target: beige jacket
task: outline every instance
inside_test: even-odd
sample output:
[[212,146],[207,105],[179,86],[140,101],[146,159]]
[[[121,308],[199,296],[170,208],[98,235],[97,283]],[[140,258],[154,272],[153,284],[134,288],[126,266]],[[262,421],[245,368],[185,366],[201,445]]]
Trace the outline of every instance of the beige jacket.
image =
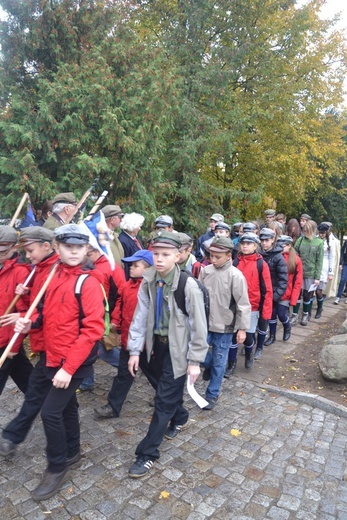
[[[175,378],[183,376],[187,371],[188,364],[198,365],[204,361],[208,350],[207,337],[207,327],[203,295],[194,278],[188,277],[185,289],[185,304],[188,317],[179,309],[175,300],[174,293],[178,284],[180,273],[180,268],[176,265],[172,286],[168,298],[168,304],[170,312],[169,323],[169,348]],[[153,350],[155,319],[156,285],[156,269],[152,266],[145,273],[138,295],[138,303],[129,332],[127,348],[131,355],[139,355],[146,343],[147,358],[149,362]]]
[[250,326],[251,314],[251,307],[248,296],[247,282],[243,274],[228,261],[228,262],[219,268],[215,268],[212,264],[207,266],[201,270],[199,279],[207,288],[209,292],[210,300],[209,332],[226,333],[234,332],[240,329],[248,330]]

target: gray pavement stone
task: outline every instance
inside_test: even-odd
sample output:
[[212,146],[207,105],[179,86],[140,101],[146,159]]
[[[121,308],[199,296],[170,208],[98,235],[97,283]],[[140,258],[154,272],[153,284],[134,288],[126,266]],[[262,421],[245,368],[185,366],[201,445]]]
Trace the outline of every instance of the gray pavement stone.
[[[345,456],[347,425],[347,415],[332,407],[315,406],[314,400],[303,402],[289,394],[281,395],[274,392],[265,392],[255,383],[238,378],[224,381],[222,395],[216,408],[209,413],[200,411],[190,399],[185,402],[191,414],[190,427],[171,441],[163,440],[160,459],[144,479],[128,479],[128,470],[134,460],[135,447],[147,430],[152,410],[147,403],[153,392],[142,375],[138,376],[126,402],[121,418],[102,421],[95,421],[93,407],[104,402],[115,370],[98,361],[95,366],[97,387],[94,392],[79,395],[83,457],[80,468],[71,470],[69,479],[59,493],[48,501],[37,503],[32,500],[30,493],[38,483],[46,464],[44,452],[45,439],[40,420],[36,421],[28,437],[11,460],[0,459],[0,515],[5,520],[50,518],[92,520],[159,520],[228,520],[287,519],[320,520],[336,518],[347,519],[347,470]],[[20,407],[22,396],[10,382],[1,397],[0,426],[4,426]],[[199,380],[196,386],[202,395],[206,384]],[[240,435],[236,437],[231,434],[231,430],[240,430]]]

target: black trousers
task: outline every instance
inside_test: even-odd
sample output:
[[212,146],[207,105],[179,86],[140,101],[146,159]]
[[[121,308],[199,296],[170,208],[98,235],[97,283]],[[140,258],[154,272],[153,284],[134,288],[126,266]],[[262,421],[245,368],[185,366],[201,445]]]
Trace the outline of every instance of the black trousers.
[[56,389],[52,384],[52,370],[48,372],[45,366],[45,355],[42,354],[31,375],[24,402],[19,413],[3,430],[3,438],[8,439],[17,444],[23,442],[34,420],[41,410],[41,416],[46,436],[47,444],[46,450],[48,462],[48,470],[54,472],[61,472],[66,466],[66,457],[73,457],[80,449],[80,430],[78,414],[78,403],[76,395],[76,390],[84,378],[72,378],[68,389]]
[[[27,357],[24,350],[22,345],[17,355],[12,358],[7,358],[4,363],[0,369],[0,396],[7,382],[8,377],[11,377],[19,389],[24,393],[25,393],[28,387],[29,378],[32,371],[34,367]],[[5,347],[0,349],[0,357],[5,349]]]
[[[119,417],[123,405],[129,391],[134,381],[133,377],[130,373],[128,367],[128,363],[130,355],[128,351],[121,348],[117,375],[114,377],[112,387],[108,395],[108,402],[111,406],[116,416]],[[141,369],[154,389],[157,390],[157,380],[151,370],[150,365],[147,361],[146,352],[141,352],[139,363]]]
[[147,434],[137,447],[135,454],[153,459],[158,459],[160,455],[158,449],[162,441],[169,422],[173,425],[184,425],[188,420],[189,414],[183,406],[183,396],[186,374],[176,379],[174,377],[168,342],[163,344],[157,336],[154,345],[153,365],[157,379],[158,377],[158,384],[155,401],[155,408]]
[[25,398],[20,411],[18,414],[3,430],[2,437],[18,444],[24,441],[35,419],[40,411],[46,396],[48,389],[52,386],[52,382],[48,380],[45,374],[45,362],[46,358],[44,353],[41,353],[39,360],[31,373]]

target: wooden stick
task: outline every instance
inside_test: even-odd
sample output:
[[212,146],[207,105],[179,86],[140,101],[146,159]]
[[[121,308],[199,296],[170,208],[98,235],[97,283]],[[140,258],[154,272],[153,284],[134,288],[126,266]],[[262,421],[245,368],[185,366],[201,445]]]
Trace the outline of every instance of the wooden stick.
[[[12,311],[22,295],[21,294],[17,294],[13,299],[3,315],[5,315],[4,316],[8,314]],[[33,270],[30,273],[26,280],[24,281],[23,286],[24,287],[26,287],[35,273],[36,267],[36,265]]]
[[94,215],[98,210],[101,204],[102,204],[108,193],[108,191],[104,191],[99,197],[96,202],[94,206],[91,210],[88,215],[84,220],[88,221],[91,220]]
[[15,213],[12,218],[10,223],[9,226],[14,227],[15,222],[27,199],[28,199],[29,195],[28,193],[25,193],[22,198],[19,204]]
[[[24,317],[24,319],[29,319],[40,301],[52,279],[55,273],[58,266],[58,261],[52,268],[52,269],[44,284],[42,286],[40,290],[32,303],[29,308]],[[15,333],[11,339],[9,343],[5,349],[0,359],[0,369],[8,356],[13,346],[20,334],[21,333]]]
[[74,210],[69,216],[65,224],[67,224],[71,221],[87,199],[92,192],[95,187],[95,186],[99,180],[100,179],[96,178],[93,183],[84,194],[78,203],[75,207]]

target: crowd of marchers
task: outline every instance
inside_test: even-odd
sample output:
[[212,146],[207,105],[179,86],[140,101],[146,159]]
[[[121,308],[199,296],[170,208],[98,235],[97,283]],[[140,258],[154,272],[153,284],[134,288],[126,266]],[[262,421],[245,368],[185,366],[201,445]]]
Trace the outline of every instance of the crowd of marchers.
[[[211,215],[204,234],[195,241],[188,231],[176,232],[173,220],[169,215],[160,215],[155,221],[150,240],[143,244],[139,235],[145,218],[137,213],[123,213],[118,204],[108,204],[87,218],[70,223],[78,204],[73,193],[61,193],[43,207],[35,222],[16,230],[10,225],[0,225],[0,288],[2,296],[0,304],[0,394],[10,376],[23,394],[22,408],[3,429],[0,445],[0,455],[6,458],[14,456],[18,447],[25,439],[36,417],[40,414],[46,437],[47,467],[38,486],[31,492],[35,501],[45,500],[57,493],[81,457],[78,393],[93,390],[95,385],[93,364],[98,357],[118,369],[105,401],[94,409],[97,421],[118,418],[139,369],[144,373],[155,392],[152,417],[147,433],[135,450],[136,459],[129,469],[129,478],[139,478],[147,474],[160,455],[159,448],[163,439],[172,440],[190,424],[183,397],[186,379],[193,385],[201,372],[206,388],[202,410],[209,411],[216,407],[224,378],[229,378],[236,370],[239,347],[244,355],[245,368],[250,370],[262,356],[264,346],[268,347],[278,340],[277,326],[281,324],[281,341],[290,341],[292,326],[308,326],[310,319],[320,320],[326,296],[336,297],[334,303],[339,305],[347,279],[347,245],[340,246],[331,222],[315,223],[307,213],[287,222],[284,214],[271,209],[265,210],[264,219],[228,224],[219,212]],[[23,342],[26,335],[36,363],[28,358]]]

